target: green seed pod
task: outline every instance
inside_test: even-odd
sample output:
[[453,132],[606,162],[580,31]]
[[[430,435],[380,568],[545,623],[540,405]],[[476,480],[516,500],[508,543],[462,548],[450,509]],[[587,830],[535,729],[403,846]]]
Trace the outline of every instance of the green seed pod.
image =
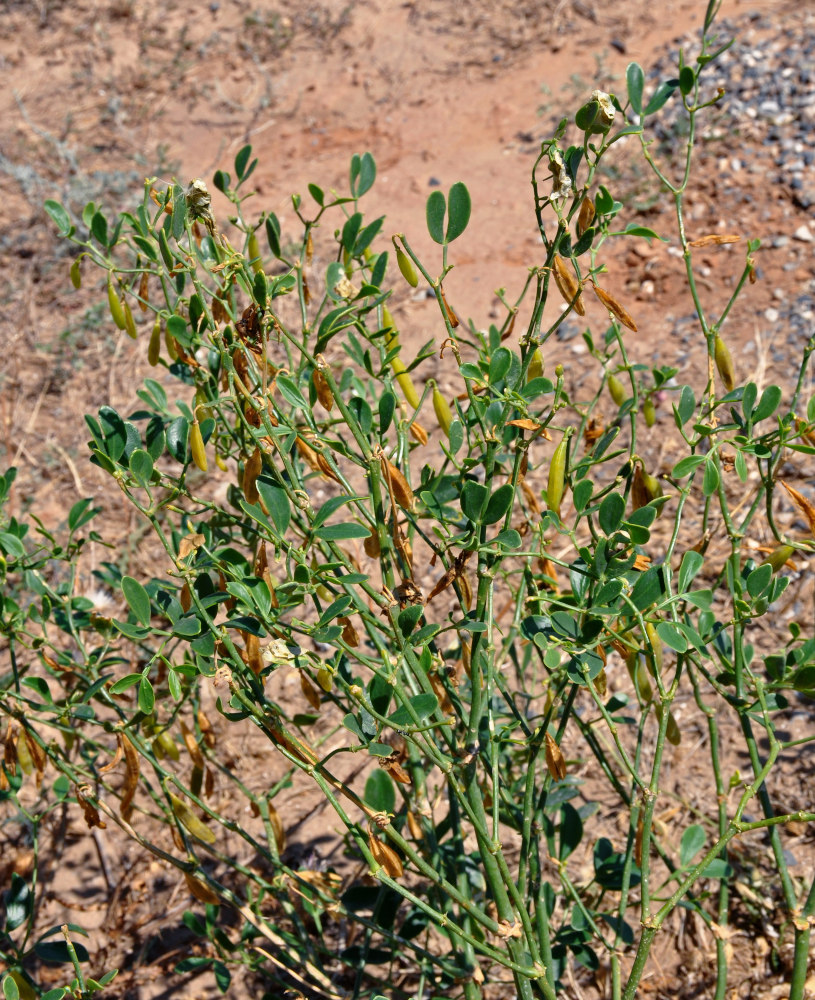
[[735,387],[735,371],[730,350],[719,335],[717,334],[714,341],[714,357],[717,369],[723,384],[727,392],[731,392]]
[[536,378],[543,377],[545,369],[545,363],[540,348],[536,348],[531,358],[527,372],[527,382],[531,381]]
[[392,315],[387,307],[383,305],[382,312],[382,316],[383,326],[386,332],[385,335],[386,345],[389,351],[399,345],[398,335],[398,331],[395,325]]
[[647,703],[651,700],[653,693],[647,670],[640,656],[636,651],[628,652],[625,660],[628,671],[636,690],[643,702]]
[[419,408],[420,402],[420,398],[412,379],[402,362],[398,358],[394,358],[391,362],[391,366],[405,398],[409,405],[415,409]]
[[133,315],[128,302],[126,300],[122,305],[125,321],[125,329],[128,335],[133,339],[137,339],[138,334]]
[[258,239],[255,232],[252,232],[248,238],[247,251],[251,266],[254,273],[259,273],[263,268]]
[[444,433],[449,435],[449,431],[452,421],[452,411],[447,401],[442,394],[438,387],[434,386],[433,393],[433,407],[440,427]]
[[412,261],[402,249],[403,248],[396,246],[396,252],[397,262],[399,269],[403,276],[410,286],[414,288],[418,286],[419,278]]
[[[671,709],[669,709],[665,733],[668,741],[671,745],[678,746],[681,742],[681,732]],[[658,722],[661,722],[663,714],[663,706],[658,702],[655,706],[655,712]]]
[[78,290],[81,286],[81,274],[80,265],[81,257],[77,257],[73,262],[70,269],[70,279],[74,288]]
[[161,335],[161,325],[160,318],[157,316],[152,330],[148,348],[148,352],[147,356],[148,362],[151,366],[156,366],[160,357]]
[[648,645],[645,650],[646,658],[646,662],[649,670],[654,677],[661,675],[664,660],[663,657],[663,646],[655,627],[651,622],[645,621],[645,630],[648,641]]
[[787,544],[782,544],[775,549],[764,561],[761,565],[768,564],[772,567],[773,573],[779,572],[793,555],[796,549],[792,546]]
[[195,464],[202,472],[206,472],[208,468],[206,453],[203,439],[198,421],[194,420],[191,428],[190,437],[190,445],[192,457]]
[[213,844],[216,838],[214,832],[208,828],[186,803],[173,794],[169,793],[170,802],[172,810],[178,820],[193,836],[206,843]]
[[566,461],[568,441],[566,435],[557,447],[553,455],[549,470],[547,485],[547,507],[560,515],[560,509],[565,490]]
[[116,326],[121,330],[126,330],[126,322],[124,310],[121,302],[114,288],[110,274],[107,288],[110,312]]
[[647,428],[653,427],[656,421],[656,414],[655,405],[650,397],[643,402],[643,414]]
[[171,252],[167,235],[165,230],[162,228],[159,232],[159,248],[164,263],[168,270],[172,270],[175,264],[175,261]]
[[622,406],[626,399],[626,393],[624,385],[616,375],[610,374],[607,380],[608,389],[612,399],[617,406]]

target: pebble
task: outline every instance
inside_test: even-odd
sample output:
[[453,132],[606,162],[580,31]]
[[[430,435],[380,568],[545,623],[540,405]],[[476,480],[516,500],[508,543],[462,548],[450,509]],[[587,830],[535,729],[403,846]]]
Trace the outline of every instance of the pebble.
[[807,225],[803,224],[796,229],[793,235],[794,238],[802,242],[813,242],[813,237],[812,233]]

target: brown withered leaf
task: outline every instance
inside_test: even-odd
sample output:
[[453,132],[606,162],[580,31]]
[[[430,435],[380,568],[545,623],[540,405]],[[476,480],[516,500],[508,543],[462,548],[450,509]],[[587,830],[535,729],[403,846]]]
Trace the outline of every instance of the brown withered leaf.
[[399,756],[398,752],[394,752],[388,758],[383,758],[380,762],[380,766],[389,773],[392,778],[396,781],[403,784],[411,784],[412,782],[410,777],[399,761]]
[[245,661],[255,675],[259,675],[262,671],[264,667],[258,636],[251,633],[244,633],[246,642]]
[[200,533],[191,533],[182,538],[179,544],[179,559],[184,559],[203,545],[204,545],[206,540],[204,535]]
[[140,770],[139,756],[132,743],[126,735],[122,734],[119,736],[126,765],[125,780],[120,795],[120,814],[125,821],[129,822],[133,809],[133,802],[138,785]]
[[710,234],[689,242],[690,247],[698,248],[713,245],[731,244],[740,241],[741,236],[737,234]]
[[343,625],[342,638],[349,646],[356,647],[359,645],[359,636],[357,631],[351,621],[348,617],[339,617],[337,620],[338,624]]
[[77,786],[75,789],[75,795],[77,802],[83,810],[84,817],[89,829],[96,827],[100,829],[106,829],[106,824],[100,817],[99,812],[96,806],[83,796],[84,790],[90,791],[89,786],[84,786],[84,789]]
[[428,595],[427,600],[428,604],[437,596],[451,585],[458,575],[455,567],[451,567],[444,573]]
[[411,835],[414,840],[421,840],[423,836],[422,829],[415,815],[412,810],[408,810],[407,817],[407,824]]
[[622,325],[636,333],[638,328],[632,317],[614,297],[594,283],[591,283],[596,296],[605,307],[609,311],[615,316]]
[[555,780],[562,780],[566,777],[567,771],[566,762],[564,757],[560,748],[552,736],[548,732],[544,734],[545,748],[545,754],[547,766],[550,776]]
[[102,774],[107,773],[115,768],[121,760],[123,756],[123,752],[121,742],[121,736],[117,741],[116,748],[113,759],[106,765],[99,767],[99,773]]
[[318,400],[324,409],[329,412],[332,409],[334,401],[333,393],[323,373],[319,368],[314,368],[312,376],[312,380]]
[[377,530],[374,528],[368,536],[363,540],[363,548],[366,554],[371,558],[378,558],[380,553],[380,543]]
[[198,709],[196,718],[204,740],[208,748],[212,749],[215,745],[215,734],[212,725],[210,721],[202,709]]
[[317,452],[317,464],[320,471],[327,477],[339,483],[341,482],[340,478],[333,468],[331,466],[326,457],[321,452]]
[[815,507],[810,500],[783,480],[779,480],[790,495],[798,508],[804,514],[809,526],[810,533],[815,537]]
[[585,444],[588,446],[592,444],[604,434],[605,430],[605,426],[602,420],[592,417],[588,422],[584,429],[583,435]]
[[436,673],[430,673],[428,676],[432,689],[438,700],[440,712],[445,715],[454,715],[454,709],[447,691],[441,678]]
[[631,496],[632,498],[632,505],[635,510],[639,509],[647,505],[650,501],[651,497],[645,486],[643,478],[643,473],[641,465],[637,463],[632,482]]
[[278,852],[283,852],[286,842],[285,832],[281,818],[275,807],[269,802],[268,807],[269,820],[275,839]]
[[451,328],[455,329],[459,324],[458,318],[453,310],[447,302],[443,287],[439,286],[439,290],[441,297],[443,306],[445,311]]
[[404,610],[409,605],[415,605],[424,603],[423,593],[412,580],[403,580],[392,591],[393,596],[400,606],[400,610]]
[[298,451],[300,455],[313,471],[321,471],[319,465],[316,451],[303,438],[298,436],[295,442]]
[[147,271],[143,271],[140,279],[138,291],[138,304],[141,311],[146,313],[148,310],[149,294],[149,274]]
[[585,308],[582,297],[582,293],[576,277],[573,271],[560,255],[555,255],[553,265],[553,272],[557,286],[564,300],[569,304],[573,304],[576,313],[581,316],[585,316]]

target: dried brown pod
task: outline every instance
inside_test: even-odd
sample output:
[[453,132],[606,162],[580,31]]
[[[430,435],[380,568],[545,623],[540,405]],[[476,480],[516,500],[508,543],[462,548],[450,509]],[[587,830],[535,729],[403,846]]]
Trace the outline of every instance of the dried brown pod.
[[381,459],[382,470],[395,502],[407,510],[412,510],[414,503],[414,495],[406,479],[401,471],[382,454]]
[[411,422],[409,429],[411,434],[418,443],[423,446],[426,446],[428,442],[428,434],[424,427],[415,420]]
[[448,303],[442,286],[439,286],[439,290],[442,302],[450,327],[454,329],[459,325],[459,321],[455,313]]
[[592,287],[597,297],[607,310],[613,314],[622,325],[636,333],[637,327],[633,319],[624,307],[610,294],[592,282]]
[[714,245],[732,244],[740,241],[741,236],[737,234],[710,234],[688,242],[689,247],[699,248]]
[[546,764],[550,775],[554,780],[562,780],[566,777],[567,771],[566,762],[564,757],[560,748],[552,736],[547,731],[544,735]]
[[810,533],[815,537],[815,507],[810,500],[783,480],[780,480],[781,484],[787,491],[792,498],[799,510],[804,514],[809,526]]
[[256,504],[259,499],[259,495],[256,485],[257,480],[262,470],[262,454],[259,446],[256,446],[252,454],[247,460],[245,464],[243,478],[243,490],[246,501],[250,504]]
[[395,850],[388,844],[381,841],[369,831],[369,848],[374,859],[385,871],[387,875],[394,879],[399,878],[403,875],[403,867],[401,859]]
[[305,673],[301,669],[300,674],[300,683],[301,691],[304,696],[313,710],[319,712],[321,708],[321,700],[318,692]]
[[273,833],[278,852],[283,852],[286,842],[285,832],[280,815],[272,803],[268,803],[268,810],[269,820]]
[[378,558],[380,554],[380,542],[378,533],[375,527],[373,528],[368,536],[363,540],[363,548],[366,554],[371,558]]
[[84,817],[89,829],[97,828],[102,829],[106,829],[106,823],[100,817],[97,807],[85,797],[85,792],[90,790],[89,786],[85,786],[81,788],[77,786],[75,789],[75,795],[78,803],[83,811]]
[[553,263],[553,272],[557,286],[564,300],[574,307],[576,313],[581,316],[585,316],[585,308],[582,297],[580,286],[572,270],[560,255],[555,255]]
[[585,231],[590,227],[595,215],[595,207],[592,199],[587,196],[583,199],[579,212],[576,227],[578,236],[582,236]]
[[312,382],[314,386],[318,400],[325,410],[329,411],[332,409],[334,401],[333,393],[322,371],[317,367],[315,367],[312,374]]
[[359,636],[349,617],[341,617],[336,620],[343,627],[342,638],[349,646],[356,647],[359,645]]
[[189,891],[197,900],[206,904],[220,905],[221,901],[215,892],[205,883],[189,872],[184,872],[183,875]]
[[141,311],[146,313],[148,310],[149,294],[149,274],[147,271],[143,271],[141,275],[138,290],[138,304]]
[[125,821],[129,822],[133,809],[133,802],[138,785],[140,770],[140,763],[138,754],[130,740],[126,735],[122,734],[119,737],[126,765],[125,779],[120,796],[120,814]]
[[192,761],[194,766],[204,769],[205,764],[203,756],[195,735],[183,720],[180,720],[180,726],[184,743]]
[[182,608],[185,613],[189,611],[192,604],[191,590],[188,583],[185,582],[179,594],[179,602]]

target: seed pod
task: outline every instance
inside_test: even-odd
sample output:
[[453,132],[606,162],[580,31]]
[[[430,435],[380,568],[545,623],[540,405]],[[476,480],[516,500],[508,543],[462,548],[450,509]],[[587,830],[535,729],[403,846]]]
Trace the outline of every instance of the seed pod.
[[281,818],[275,807],[270,802],[268,806],[269,822],[273,833],[278,853],[284,850],[286,842],[285,832]]
[[254,230],[249,236],[247,243],[247,252],[252,270],[256,274],[262,271],[263,267],[258,239]]
[[645,649],[646,663],[652,676],[656,677],[661,675],[664,660],[663,657],[663,646],[655,627],[650,621],[645,621],[645,632],[648,642]]
[[300,671],[300,681],[301,691],[309,704],[314,711],[319,712],[321,708],[321,700],[317,691],[304,672]]
[[334,397],[329,385],[322,372],[319,368],[314,368],[312,375],[312,380],[317,396],[318,400],[326,411],[330,411],[333,407]]
[[70,279],[72,284],[75,289],[79,289],[81,286],[81,274],[80,265],[81,257],[77,257],[72,263],[70,269]]
[[643,662],[638,652],[632,651],[626,655],[625,660],[628,671],[637,692],[639,696],[644,703],[648,703],[653,697],[653,692],[648,675],[648,671]]
[[188,832],[204,843],[212,844],[216,841],[216,836],[185,802],[172,793],[168,793],[172,810],[175,816]]
[[160,357],[161,337],[161,321],[157,316],[152,329],[149,343],[147,356],[148,362],[153,367],[157,365]]
[[607,379],[607,385],[612,399],[617,406],[622,406],[627,397],[625,387],[619,378],[615,374],[610,374]]
[[168,354],[172,362],[177,361],[179,356],[178,345],[174,337],[170,334],[169,330],[166,326],[164,339]]
[[165,230],[162,228],[159,232],[159,249],[164,263],[168,270],[172,270],[175,264],[175,261],[171,252],[167,235]]
[[414,840],[420,840],[423,838],[423,834],[421,826],[412,810],[408,810],[407,817],[407,823],[410,834]]
[[149,279],[149,272],[143,271],[140,278],[138,293],[138,301],[139,307],[142,312],[148,312],[149,294],[149,289],[148,285]]
[[596,296],[609,312],[624,326],[634,332],[638,332],[636,324],[630,315],[618,301],[610,294],[592,282],[592,286]]
[[382,473],[392,490],[394,501],[406,510],[412,510],[414,503],[414,495],[402,472],[383,455],[381,459]]
[[378,558],[380,554],[380,542],[378,534],[375,527],[368,536],[363,540],[363,547],[366,554],[371,558]]
[[190,434],[190,445],[192,457],[195,464],[202,472],[206,472],[208,467],[205,447],[198,420],[196,418],[192,424]]
[[[665,732],[666,738],[671,745],[678,746],[681,742],[681,732],[677,722],[671,710],[669,709]],[[654,707],[657,720],[661,723],[663,714],[663,707],[661,703],[657,703]]]
[[440,427],[445,434],[449,436],[449,431],[452,421],[452,411],[447,401],[442,394],[438,387],[434,385],[433,392],[433,406],[436,417]]
[[396,376],[396,379],[408,404],[415,409],[419,408],[420,402],[420,398],[412,379],[402,362],[396,357],[391,362],[392,369]]
[[396,246],[396,252],[397,262],[400,272],[411,287],[416,288],[419,282],[419,278],[412,261],[400,246]]
[[652,399],[649,397],[643,402],[643,414],[647,428],[653,427],[656,421],[656,413],[655,406]]
[[256,446],[251,456],[247,460],[245,464],[243,479],[243,490],[246,501],[250,504],[256,504],[259,498],[259,494],[256,485],[257,480],[262,470],[262,455],[259,446]]
[[140,770],[140,762],[138,754],[128,737],[122,734],[120,738],[126,765],[125,781],[122,788],[120,798],[120,814],[125,821],[129,822],[133,809],[133,801],[138,785]]
[[128,302],[126,301],[122,305],[125,321],[125,329],[128,335],[133,339],[137,339],[138,334],[133,315]]
[[658,479],[652,475],[646,472],[644,468],[642,470],[642,484],[650,501],[656,499],[663,495],[663,491]]
[[126,325],[125,314],[120,300],[114,288],[111,275],[109,275],[107,288],[110,312],[116,326],[121,330],[126,330]]
[[560,509],[565,489],[566,463],[568,440],[565,434],[563,440],[556,448],[552,458],[549,470],[547,485],[547,507],[554,511],[560,516]]
[[155,738],[153,743],[161,748],[165,756],[175,761],[180,760],[180,755],[178,747],[170,734],[167,730],[162,730]]
[[631,488],[632,509],[637,510],[647,505],[651,498],[643,483],[643,471],[641,466],[637,463],[633,476]]
[[720,336],[717,334],[714,340],[714,358],[718,373],[727,392],[731,392],[735,387],[735,371],[730,350]]
[[539,346],[533,353],[527,372],[527,383],[536,378],[543,377],[545,369],[545,363]]
[[443,308],[446,314],[447,320],[451,328],[454,329],[459,325],[459,321],[455,313],[448,303],[442,286],[440,284],[439,289]]
[[787,544],[782,544],[773,550],[773,552],[763,561],[762,565],[767,564],[771,566],[773,573],[779,572],[795,552],[795,548]]
[[592,199],[587,196],[582,201],[578,216],[576,227],[578,236],[582,236],[585,231],[590,227],[595,215],[595,207]]
[[403,873],[403,867],[402,862],[395,850],[388,844],[384,843],[369,833],[369,848],[373,857],[377,864],[383,868],[388,876],[395,879],[401,877]]
[[426,446],[428,442],[428,435],[425,429],[419,422],[415,420],[411,422],[409,429],[411,434],[418,443],[423,446]]
[[217,894],[212,891],[209,886],[188,872],[184,872],[184,877],[187,887],[190,892],[197,900],[206,904],[216,905],[220,905],[221,901]]
[[560,748],[552,736],[547,731],[544,736],[545,746],[545,754],[547,766],[550,776],[557,781],[562,781],[566,776],[567,772],[567,768],[565,759]]
[[562,296],[567,303],[574,306],[576,313],[581,316],[585,316],[585,309],[579,284],[572,270],[560,255],[555,254],[553,265],[553,272],[557,286]]
[[342,638],[349,646],[356,647],[359,645],[359,636],[349,617],[338,617],[337,622],[343,627]]
[[313,257],[313,238],[312,231],[309,229],[306,241],[305,250],[305,260],[307,265],[311,264]]
[[394,321],[392,315],[387,307],[383,305],[382,310],[382,315],[383,327],[385,331],[385,338],[387,350],[391,350],[399,345],[398,332]]
[[329,668],[324,665],[317,670],[317,680],[320,687],[327,693],[331,691],[333,684],[333,673]]

